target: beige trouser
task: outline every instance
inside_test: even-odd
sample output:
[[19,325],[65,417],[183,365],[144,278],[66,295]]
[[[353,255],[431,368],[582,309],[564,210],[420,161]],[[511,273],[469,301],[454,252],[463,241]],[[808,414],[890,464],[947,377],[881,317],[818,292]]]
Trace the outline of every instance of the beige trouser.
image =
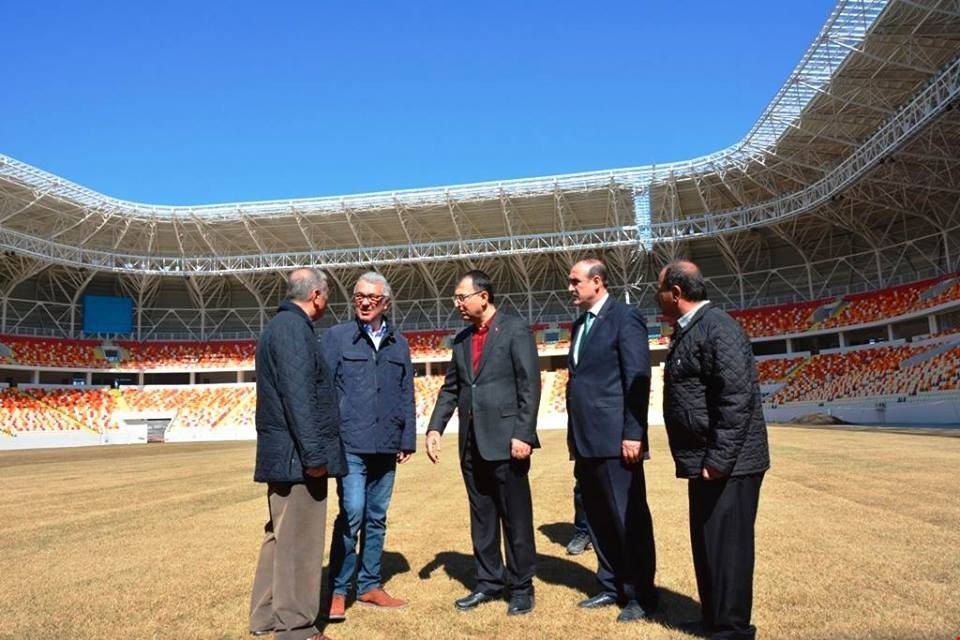
[[304,640],[320,631],[316,623],[319,614],[327,497],[327,479],[311,479],[305,483],[268,483],[268,501],[270,518],[266,525],[252,590],[250,621],[250,631],[261,631],[273,629],[277,640]]

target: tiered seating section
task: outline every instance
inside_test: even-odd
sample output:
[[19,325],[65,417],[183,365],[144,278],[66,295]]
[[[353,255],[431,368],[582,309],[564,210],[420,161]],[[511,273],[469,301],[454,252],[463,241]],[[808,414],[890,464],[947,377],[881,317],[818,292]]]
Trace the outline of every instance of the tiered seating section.
[[104,368],[110,365],[97,350],[101,343],[94,340],[73,340],[8,336],[1,336],[0,341],[9,348],[13,355],[0,357],[0,364],[15,364],[27,366],[57,368]]
[[735,311],[731,313],[744,327],[750,337],[760,337],[800,333],[811,329],[813,325],[813,312],[829,300],[819,300],[811,302]]
[[98,389],[89,390],[75,389],[48,389],[34,388],[25,390],[9,389],[0,390],[0,430],[9,434],[38,431],[72,431],[84,429],[99,431],[110,428],[116,405],[115,395],[108,390]]
[[[222,425],[251,426],[254,421],[256,397],[253,385],[206,387],[95,389],[0,389],[0,436],[35,431],[55,432],[86,429],[100,431],[115,427],[118,412],[162,412],[173,416],[172,429],[215,428]],[[784,383],[770,400],[775,404],[797,401],[825,401],[882,396],[900,398],[927,392],[960,390],[960,346],[959,342],[953,346],[917,345],[882,346],[840,353],[820,354],[809,358],[791,357],[763,360],[758,363],[758,373],[761,383]],[[566,369],[542,372],[541,416],[563,414],[565,410]],[[422,421],[430,416],[443,376],[416,377],[415,386],[417,417]],[[919,363],[904,367],[904,361],[915,357],[924,358],[923,354],[930,354]],[[650,402],[658,404],[660,388],[655,384]]]
[[555,371],[546,371],[541,373],[542,390],[541,393],[541,414],[566,414],[566,388],[569,377],[569,372],[565,369]]
[[780,382],[787,376],[789,372],[805,359],[798,356],[796,357],[790,357],[766,359],[757,361],[756,365],[758,377],[760,384],[772,384]]
[[198,369],[225,369],[250,368],[254,366],[255,341],[241,341],[191,342],[158,342],[152,343],[118,342],[118,346],[124,348],[128,354],[122,366],[137,369],[185,368]]
[[167,388],[153,389],[148,387],[141,389],[135,388],[122,390],[123,401],[130,410],[135,412],[150,411],[173,412],[175,416],[172,426],[178,428],[215,428],[229,417],[232,412],[240,406],[249,403],[255,395],[253,386],[231,387],[202,387]]
[[[735,311],[730,314],[738,319],[750,336],[754,338],[801,333],[808,331],[824,329],[834,329],[878,322],[960,300],[960,278],[954,275],[947,278],[931,279],[872,292],[848,295],[842,298],[830,314],[817,323],[814,318],[814,312],[828,304],[838,302],[834,299],[826,299],[805,303],[782,305]],[[943,290],[935,295],[925,296],[925,292],[942,286]]]
[[937,282],[933,279],[873,292],[849,295],[843,298],[843,302],[836,312],[820,324],[820,328],[829,328],[862,324],[899,316],[914,310],[919,303],[921,294]]
[[427,332],[412,332],[403,334],[407,337],[410,346],[412,359],[434,359],[438,358],[445,359],[450,357],[450,340],[455,334],[451,331],[431,331]]
[[903,345],[870,348],[844,353],[821,354],[814,356],[793,374],[782,388],[771,399],[776,404],[794,401],[822,401],[879,396],[892,396],[905,397],[924,392],[956,390],[960,379],[960,345],[913,366],[902,367],[903,360],[932,349],[928,346]]

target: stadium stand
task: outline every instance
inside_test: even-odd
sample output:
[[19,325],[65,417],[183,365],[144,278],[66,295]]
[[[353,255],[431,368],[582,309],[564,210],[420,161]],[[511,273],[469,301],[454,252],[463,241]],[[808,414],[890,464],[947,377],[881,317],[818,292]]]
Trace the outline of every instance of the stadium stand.
[[948,344],[942,347],[925,345],[882,346],[840,353],[819,354],[809,359],[771,399],[776,404],[794,401],[829,401],[841,399],[881,396],[912,396],[919,393],[957,389],[960,376],[960,345]]
[[255,341],[250,340],[242,341],[194,342],[118,342],[118,346],[122,347],[127,354],[122,367],[148,370],[152,369],[184,367],[203,369],[211,369],[250,368],[254,366]]
[[443,382],[444,376],[440,375],[433,375],[429,376],[419,376],[414,379],[414,385],[417,419],[429,418],[434,407],[439,389]]
[[766,359],[757,361],[757,373],[760,384],[773,384],[781,381],[799,364],[804,361],[804,357],[794,357],[775,358]]
[[754,338],[778,335],[801,333],[810,330],[814,324],[814,312],[831,300],[818,300],[811,302],[799,303],[732,311],[730,315],[739,321],[749,336]]
[[936,281],[926,280],[873,292],[845,296],[836,312],[820,324],[820,328],[829,328],[856,325],[878,321],[899,316],[911,311],[920,301],[920,295]]
[[175,412],[175,417],[170,427],[178,428],[215,428],[239,405],[250,403],[250,399],[255,396],[254,386],[226,386],[222,387],[194,387],[135,388],[122,390],[123,400],[132,412]]
[[9,434],[15,434],[19,432],[56,431],[64,431],[77,430],[82,428],[80,423],[70,418],[65,414],[44,403],[33,394],[16,389],[1,389],[0,394],[0,429]]
[[103,389],[58,389],[32,388],[22,392],[30,396],[42,406],[52,409],[52,413],[67,417],[68,424],[72,422],[76,428],[87,428],[99,432],[111,427],[116,404],[116,395],[109,390]]
[[111,366],[98,348],[100,343],[94,340],[77,340],[46,338],[37,338],[17,336],[0,336],[0,344],[6,346],[10,355],[0,356],[0,363],[41,367],[64,368],[84,368],[97,369]]
[[428,331],[424,332],[404,332],[405,337],[408,339],[411,351],[411,357],[416,359],[443,358],[449,358],[450,354],[449,343],[449,339],[455,334],[450,331]]

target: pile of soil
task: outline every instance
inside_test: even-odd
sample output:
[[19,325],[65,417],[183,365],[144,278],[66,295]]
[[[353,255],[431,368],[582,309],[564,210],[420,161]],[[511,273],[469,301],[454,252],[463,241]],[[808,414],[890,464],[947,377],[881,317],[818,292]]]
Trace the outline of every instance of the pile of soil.
[[845,425],[849,423],[839,418],[821,412],[802,415],[796,417],[790,421],[791,424],[808,425]]

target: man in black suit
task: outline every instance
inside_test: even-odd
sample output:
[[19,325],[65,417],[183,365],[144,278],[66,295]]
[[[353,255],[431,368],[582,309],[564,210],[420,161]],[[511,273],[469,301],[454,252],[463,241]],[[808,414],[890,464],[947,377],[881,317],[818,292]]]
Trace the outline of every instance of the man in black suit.
[[626,622],[648,618],[657,607],[657,593],[654,585],[655,553],[652,520],[647,503],[643,462],[647,448],[647,415],[650,385],[650,363],[647,329],[639,311],[609,296],[606,284],[606,270],[602,261],[590,259],[577,262],[570,270],[568,287],[574,302],[584,312],[573,325],[573,340],[568,358],[569,378],[567,390],[568,422],[568,444],[575,461],[575,475],[581,486],[588,524],[597,554],[600,593],[579,603],[580,608],[593,608],[617,604],[623,607],[616,620]]
[[754,528],[763,476],[771,463],[752,346],[740,323],[707,301],[706,283],[699,269],[692,262],[680,261],[668,264],[659,274],[658,302],[665,316],[676,323],[664,371],[664,417],[677,477],[688,479],[688,490],[691,544],[703,619],[686,627],[712,638],[727,640],[752,640],[757,632],[751,621],[754,556]]
[[[476,269],[464,275],[456,286],[454,302],[462,317],[473,325],[457,334],[453,342],[453,354],[427,430],[426,447],[428,456],[435,464],[439,459],[441,436],[454,411],[459,411],[459,446],[461,469],[469,499],[477,582],[473,592],[455,602],[457,610],[467,611],[509,592],[508,616],[529,613],[534,607],[533,584],[536,557],[529,476],[531,450],[539,446],[536,424],[540,398],[540,377],[536,346],[528,325],[520,318],[496,311],[494,290],[489,277]],[[505,536],[506,568],[501,553],[501,526]]]

